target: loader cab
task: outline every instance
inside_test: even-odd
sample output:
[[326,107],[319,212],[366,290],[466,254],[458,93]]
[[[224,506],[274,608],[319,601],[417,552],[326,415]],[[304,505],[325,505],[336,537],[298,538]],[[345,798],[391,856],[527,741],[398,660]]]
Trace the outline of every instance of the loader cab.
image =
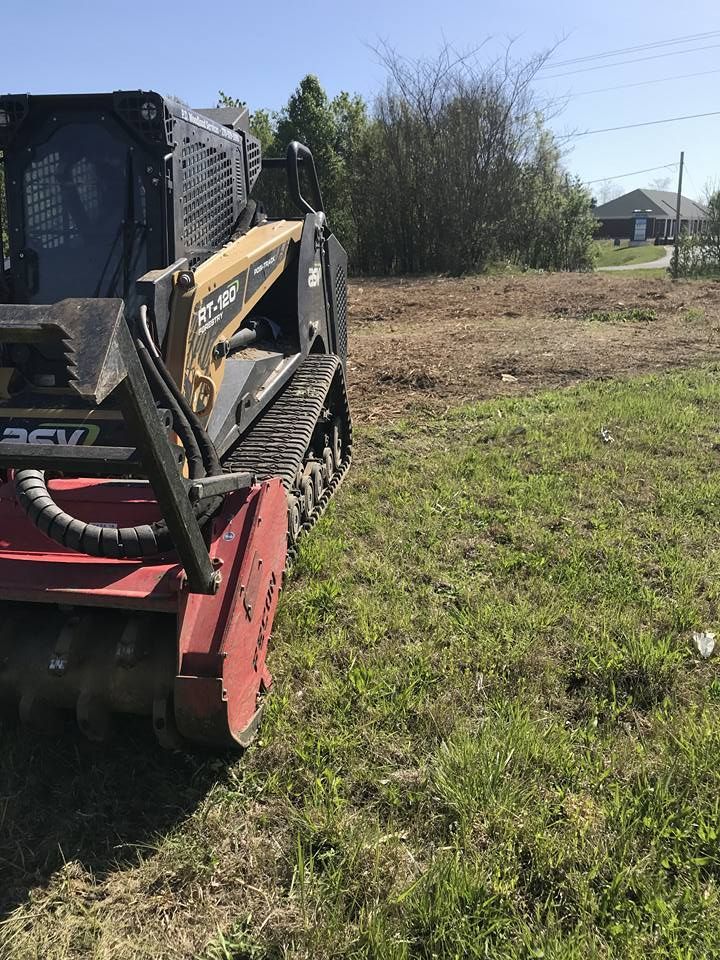
[[132,143],[115,119],[93,108],[81,110],[74,106],[70,109],[39,110],[5,154],[10,269],[14,302],[50,304],[69,297],[120,297],[132,306],[136,278],[154,266],[161,266],[163,257],[159,202],[151,196],[148,169],[151,160],[139,144]]
[[52,304],[69,297],[122,298],[132,316],[140,302],[135,281],[150,271],[163,269],[185,257],[191,267],[212,255],[229,239],[260,168],[260,157],[249,131],[231,129],[154,92],[128,91],[108,94],[35,96],[31,95],[0,95],[0,152],[4,169],[8,268],[2,271],[0,297],[15,303]]

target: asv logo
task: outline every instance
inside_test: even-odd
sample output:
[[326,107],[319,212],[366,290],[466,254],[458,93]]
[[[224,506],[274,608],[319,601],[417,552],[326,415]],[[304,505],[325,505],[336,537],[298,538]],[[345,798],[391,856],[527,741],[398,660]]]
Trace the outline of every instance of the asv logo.
[[79,427],[71,424],[75,429],[51,427],[43,425],[30,431],[19,427],[6,427],[3,431],[0,443],[15,443],[39,445],[53,444],[58,445],[72,446],[84,444],[92,444],[96,438],[99,428]]
[[319,286],[321,281],[321,269],[320,265],[314,265],[309,268],[308,275],[308,288],[315,288]]

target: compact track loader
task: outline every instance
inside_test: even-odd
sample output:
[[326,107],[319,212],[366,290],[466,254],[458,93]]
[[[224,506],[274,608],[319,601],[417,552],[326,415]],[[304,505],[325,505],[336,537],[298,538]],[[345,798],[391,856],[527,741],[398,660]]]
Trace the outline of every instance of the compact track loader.
[[[346,255],[327,225],[311,152],[292,142],[285,158],[264,160],[243,110],[196,111],[151,91],[75,96],[0,95],[0,146],[4,166],[7,249],[0,249],[0,703],[34,726],[54,729],[67,709],[75,712],[80,729],[91,739],[104,739],[117,712],[147,715],[161,744],[247,745],[256,729],[269,683],[266,654],[284,571],[301,535],[314,524],[350,466],[352,439],[344,372],[347,348]],[[286,168],[288,193],[300,216],[271,220],[250,194],[264,165]]]

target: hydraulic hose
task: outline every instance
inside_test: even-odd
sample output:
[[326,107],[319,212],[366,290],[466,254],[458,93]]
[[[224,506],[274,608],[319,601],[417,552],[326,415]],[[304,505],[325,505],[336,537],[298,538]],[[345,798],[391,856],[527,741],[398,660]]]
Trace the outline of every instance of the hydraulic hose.
[[206,475],[205,465],[195,436],[188,422],[158,371],[155,364],[147,351],[142,345],[138,345],[138,353],[147,379],[156,400],[161,400],[171,413],[173,429],[181,441],[186,454],[190,479],[200,479]]
[[[41,470],[28,469],[15,472],[16,498],[33,523],[49,537],[64,546],[89,555],[117,559],[138,559],[172,551],[174,547],[165,519],[152,524],[120,528],[107,527],[81,521],[62,510],[53,499]],[[141,363],[156,401],[171,411],[174,429],[186,452],[190,479],[221,474],[222,468],[216,450],[202,424],[174,382],[150,336],[146,313],[141,313],[141,329],[147,344],[138,338],[136,345]],[[223,497],[213,497],[196,504],[194,508],[198,523],[203,524],[221,507]]]
[[167,368],[158,350],[151,337],[147,320],[147,309],[144,305],[140,310],[141,328],[146,346],[151,355],[158,372],[190,426],[200,450],[203,462],[208,476],[217,475],[223,471],[214,446],[207,433],[202,422],[193,410]]
[[165,522],[121,528],[102,527],[96,524],[81,521],[62,510],[54,501],[45,481],[44,470],[26,469],[15,472],[15,488],[18,501],[32,522],[51,539],[63,546],[93,556],[117,559],[137,559],[171,551],[174,546]]

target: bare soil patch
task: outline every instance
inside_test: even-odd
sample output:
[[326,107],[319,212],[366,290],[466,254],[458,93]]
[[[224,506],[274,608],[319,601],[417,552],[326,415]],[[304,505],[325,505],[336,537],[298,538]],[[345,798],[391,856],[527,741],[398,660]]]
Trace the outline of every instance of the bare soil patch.
[[[591,274],[552,274],[502,277],[355,280],[350,289],[350,345],[349,378],[354,417],[363,421],[378,421],[424,407],[437,410],[451,405],[502,395],[518,395],[537,390],[575,384],[585,380],[657,372],[720,359],[720,282],[682,282],[674,284],[666,280]],[[597,322],[595,316],[654,316],[653,320]]]

